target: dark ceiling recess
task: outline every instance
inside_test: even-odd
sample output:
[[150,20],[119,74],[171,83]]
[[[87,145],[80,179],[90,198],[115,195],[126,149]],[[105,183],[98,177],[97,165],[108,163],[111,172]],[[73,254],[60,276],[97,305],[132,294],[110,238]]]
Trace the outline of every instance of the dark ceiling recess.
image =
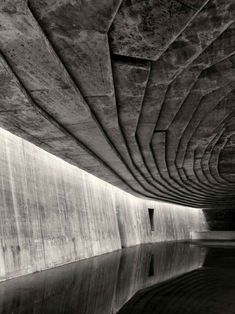
[[0,126],[32,142],[46,150],[113,184],[135,195],[193,207],[222,209],[232,208],[235,200],[235,6],[234,0],[199,0],[195,1],[163,0],[148,1],[142,0],[96,0],[84,1],[62,0],[7,0],[0,3],[0,18],[2,22],[0,28]]

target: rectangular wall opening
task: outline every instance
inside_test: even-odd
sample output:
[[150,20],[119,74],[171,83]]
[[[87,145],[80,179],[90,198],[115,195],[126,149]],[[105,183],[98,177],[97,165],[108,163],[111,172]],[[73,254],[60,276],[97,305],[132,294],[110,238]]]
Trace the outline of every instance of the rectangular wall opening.
[[154,231],[154,209],[152,208],[148,208],[149,216],[150,223],[151,231]]
[[153,253],[150,257],[149,271],[148,275],[149,277],[154,276],[154,256]]

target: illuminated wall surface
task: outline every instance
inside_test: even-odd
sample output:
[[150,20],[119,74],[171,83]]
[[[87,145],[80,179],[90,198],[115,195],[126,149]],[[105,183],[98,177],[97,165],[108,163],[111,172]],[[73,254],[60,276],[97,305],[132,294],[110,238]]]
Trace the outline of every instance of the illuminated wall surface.
[[0,280],[3,280],[64,264],[137,244],[152,242],[189,239],[191,231],[206,230],[206,223],[201,210],[141,199],[133,196],[40,149],[28,142],[0,128],[0,235],[1,239],[0,248]]

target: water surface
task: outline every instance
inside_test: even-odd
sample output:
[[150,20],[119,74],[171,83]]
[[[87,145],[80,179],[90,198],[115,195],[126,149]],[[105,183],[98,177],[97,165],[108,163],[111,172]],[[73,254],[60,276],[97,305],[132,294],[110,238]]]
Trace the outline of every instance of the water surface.
[[35,314],[110,314],[117,313],[124,314],[155,313],[180,314],[189,313],[226,314],[235,313],[235,248],[230,246],[202,245],[178,242],[171,242],[151,245],[142,245],[74,263],[53,269],[7,281],[0,284],[0,313]]

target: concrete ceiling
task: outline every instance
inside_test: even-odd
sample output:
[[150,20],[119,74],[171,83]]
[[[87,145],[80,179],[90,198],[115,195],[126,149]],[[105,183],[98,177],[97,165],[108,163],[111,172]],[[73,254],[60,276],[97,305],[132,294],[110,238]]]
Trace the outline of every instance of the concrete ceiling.
[[235,0],[84,0],[3,0],[0,4],[0,126],[32,142],[46,150],[113,184],[133,194],[179,204],[207,208],[232,208],[235,199]]

